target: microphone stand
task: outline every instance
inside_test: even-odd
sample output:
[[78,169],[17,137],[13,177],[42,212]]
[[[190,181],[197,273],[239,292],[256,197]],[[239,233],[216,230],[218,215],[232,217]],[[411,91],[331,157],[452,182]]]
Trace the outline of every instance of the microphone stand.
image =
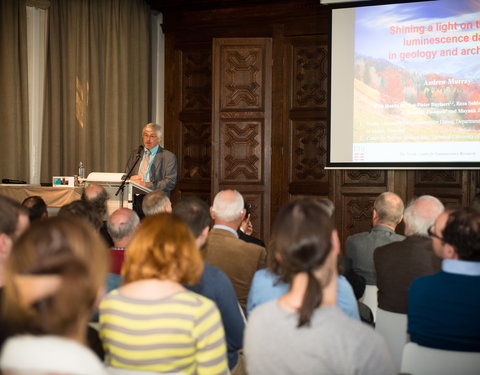
[[137,153],[137,157],[133,165],[123,180],[122,183],[115,194],[116,197],[120,192],[121,191],[123,191],[125,185],[127,180],[131,177],[133,171],[139,161],[141,157],[141,152]]

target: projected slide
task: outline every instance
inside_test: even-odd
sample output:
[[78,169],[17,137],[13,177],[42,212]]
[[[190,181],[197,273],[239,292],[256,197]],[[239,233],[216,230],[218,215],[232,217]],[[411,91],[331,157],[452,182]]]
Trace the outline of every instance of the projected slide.
[[441,1],[363,7],[355,9],[353,20],[354,59],[353,76],[353,130],[351,148],[351,162],[480,162],[480,1],[456,0],[440,0]]

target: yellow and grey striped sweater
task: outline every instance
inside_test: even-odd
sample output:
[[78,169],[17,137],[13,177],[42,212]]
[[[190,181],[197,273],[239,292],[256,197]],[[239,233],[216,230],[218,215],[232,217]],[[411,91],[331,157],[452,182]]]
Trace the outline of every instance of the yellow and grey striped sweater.
[[187,374],[228,374],[224,333],[220,315],[216,306],[211,300],[190,291],[179,292],[165,298],[153,300],[144,300],[132,298],[122,295],[117,289],[105,296],[100,306],[100,334],[105,350],[108,364],[115,367],[158,372],[179,372]]

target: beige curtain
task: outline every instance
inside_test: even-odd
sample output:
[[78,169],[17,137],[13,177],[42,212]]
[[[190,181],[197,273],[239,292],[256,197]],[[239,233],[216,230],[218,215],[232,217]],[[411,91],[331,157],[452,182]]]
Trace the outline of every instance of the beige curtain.
[[26,8],[24,0],[0,0],[0,132],[0,177],[14,179],[29,180],[29,145],[28,120],[27,47]]
[[80,161],[86,162],[87,172],[114,172],[123,171],[129,152],[141,143],[141,127],[148,122],[150,70],[150,9],[143,0],[52,0],[49,13],[46,89],[42,155],[42,181],[50,181],[52,175],[75,175]]

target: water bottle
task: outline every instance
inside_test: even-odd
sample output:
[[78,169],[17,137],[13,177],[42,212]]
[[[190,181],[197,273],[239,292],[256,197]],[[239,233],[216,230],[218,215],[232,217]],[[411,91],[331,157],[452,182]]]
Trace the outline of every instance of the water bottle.
[[84,162],[81,161],[79,164],[78,173],[78,178],[81,179],[85,179],[85,166]]

